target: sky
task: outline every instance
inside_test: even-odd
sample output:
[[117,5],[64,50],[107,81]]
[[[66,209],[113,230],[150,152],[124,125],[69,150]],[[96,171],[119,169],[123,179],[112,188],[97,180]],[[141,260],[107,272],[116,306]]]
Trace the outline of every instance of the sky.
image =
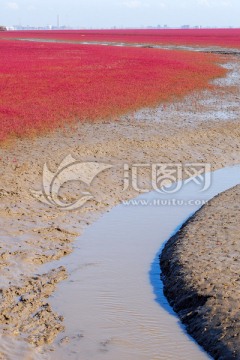
[[57,16],[59,13],[60,21],[60,25],[66,25],[74,27],[87,28],[107,28],[115,26],[120,27],[139,27],[163,25],[167,25],[173,27],[178,27],[184,25],[197,26],[197,25],[217,27],[240,27],[240,0],[66,0],[0,0],[0,25],[10,26],[19,24],[25,26],[27,25],[34,26],[57,25]]

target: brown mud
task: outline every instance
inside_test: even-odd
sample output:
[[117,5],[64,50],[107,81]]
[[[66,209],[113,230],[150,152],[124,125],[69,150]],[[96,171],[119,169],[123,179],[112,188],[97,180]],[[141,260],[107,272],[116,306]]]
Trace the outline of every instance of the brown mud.
[[163,250],[160,260],[164,285],[164,292],[174,310],[178,313],[181,320],[186,326],[187,330],[208,353],[215,359],[223,360],[240,359],[240,309],[239,305],[240,291],[240,273],[239,269],[240,255],[240,207],[239,203],[240,191],[240,185],[216,197],[189,220],[176,235],[172,237]]

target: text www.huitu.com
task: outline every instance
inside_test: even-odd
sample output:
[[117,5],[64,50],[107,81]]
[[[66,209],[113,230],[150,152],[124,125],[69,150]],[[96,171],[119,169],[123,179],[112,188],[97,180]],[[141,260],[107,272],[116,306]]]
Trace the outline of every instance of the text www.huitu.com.
[[202,206],[208,203],[208,201],[206,200],[198,200],[194,199],[189,200],[173,199],[155,199],[151,200],[141,199],[134,199],[130,200],[126,200],[121,203],[125,206],[149,206],[153,207],[170,206]]

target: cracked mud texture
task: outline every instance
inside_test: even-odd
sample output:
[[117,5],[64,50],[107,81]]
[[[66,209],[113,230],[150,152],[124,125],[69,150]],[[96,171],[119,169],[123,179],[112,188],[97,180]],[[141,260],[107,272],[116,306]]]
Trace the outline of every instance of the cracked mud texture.
[[240,250],[240,185],[213,199],[190,219],[176,235],[172,237],[165,247],[160,258],[160,263],[162,271],[162,277],[164,284],[164,292],[175,312],[177,312],[182,322],[186,325],[186,329],[209,354],[215,359],[223,360],[240,359]]
[[53,340],[58,333],[64,329],[62,322],[63,318],[52,311],[51,307],[46,300],[54,291],[57,283],[65,279],[67,276],[65,269],[61,267],[46,274],[32,277],[25,280],[21,287],[17,286],[12,286],[7,289],[0,291],[0,297],[1,301],[0,306],[0,323],[3,327],[7,327],[8,332],[10,331],[17,336],[20,332],[28,342],[37,346],[49,343]]

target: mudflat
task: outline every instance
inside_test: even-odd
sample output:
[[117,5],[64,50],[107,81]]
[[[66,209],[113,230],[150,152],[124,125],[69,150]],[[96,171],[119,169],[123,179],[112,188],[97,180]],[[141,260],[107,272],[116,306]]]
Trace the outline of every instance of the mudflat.
[[186,326],[187,330],[207,352],[211,354],[214,359],[240,359],[240,310],[239,306],[240,290],[240,271],[239,267],[240,257],[240,207],[239,203],[240,185],[213,199],[185,224],[183,228],[168,242],[161,256],[161,265],[166,296],[174,309],[179,315],[181,320]]
[[[0,267],[2,283],[0,313],[0,322],[3,334],[15,334],[35,345],[40,345],[51,342],[64,325],[64,319],[51,308],[47,300],[53,291],[57,283],[67,276],[66,270],[61,268],[42,275],[39,265],[58,259],[72,252],[72,243],[84,230],[104,212],[109,210],[124,199],[131,199],[139,194],[131,188],[124,190],[123,177],[124,164],[149,163],[210,163],[213,170],[239,163],[240,117],[239,103],[240,95],[240,63],[237,57],[227,57],[229,73],[227,78],[218,81],[218,88],[212,92],[195,93],[183,100],[154,109],[146,109],[124,117],[115,122],[107,121],[79,124],[73,129],[69,128],[32,139],[18,139],[0,149],[1,166],[0,189],[1,202],[0,207]],[[101,162],[112,165],[112,168],[101,173],[94,181],[91,189],[93,198],[76,211],[63,211],[60,207],[45,205],[32,196],[31,190],[40,190],[42,186],[44,163],[55,173],[59,165],[69,155],[80,162]],[[72,182],[70,186],[66,184],[60,191],[61,199],[67,203],[74,201],[83,190],[80,182]],[[145,187],[149,185],[149,170],[141,168],[140,186]]]

